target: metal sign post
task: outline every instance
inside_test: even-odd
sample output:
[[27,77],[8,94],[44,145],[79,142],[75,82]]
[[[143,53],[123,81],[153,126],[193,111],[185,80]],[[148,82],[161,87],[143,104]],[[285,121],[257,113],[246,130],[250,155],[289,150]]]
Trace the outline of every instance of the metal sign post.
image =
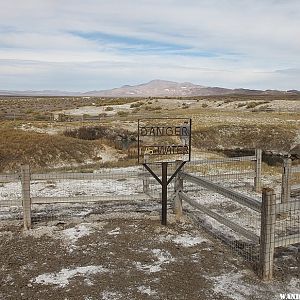
[[[173,119],[163,119],[144,119],[138,121],[138,158],[141,163],[159,183],[162,189],[161,198],[162,210],[161,225],[167,225],[167,202],[168,192],[167,188],[169,184],[185,164],[188,161],[190,161],[191,153],[191,119],[185,119],[181,118]],[[176,161],[181,160],[182,162],[168,180],[168,164]],[[161,164],[161,180],[150,167],[151,164]]]

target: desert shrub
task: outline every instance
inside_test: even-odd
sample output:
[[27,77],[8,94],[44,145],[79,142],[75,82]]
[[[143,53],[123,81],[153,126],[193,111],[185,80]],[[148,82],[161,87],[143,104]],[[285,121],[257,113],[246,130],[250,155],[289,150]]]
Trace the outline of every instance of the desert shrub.
[[246,106],[246,109],[252,109],[261,104],[258,102],[248,102]]
[[248,104],[246,103],[241,103],[243,102],[237,104],[238,109],[239,108],[244,106]]
[[204,108],[208,107],[208,104],[207,103],[203,103],[202,106],[202,108]]
[[65,132],[63,133],[65,136],[79,139],[86,140],[95,140],[104,138],[109,135],[109,129],[106,127],[98,126],[94,126],[96,127],[82,127],[75,129],[63,131]]
[[134,108],[136,109],[132,110],[132,114],[133,112],[134,114],[139,112],[140,110],[140,108]]
[[137,103],[132,103],[130,106],[130,108],[137,108],[143,105],[143,103],[139,102],[135,102]]
[[152,106],[146,106],[145,109],[151,111],[155,111],[162,110],[162,107],[158,106],[150,107]]
[[113,111],[114,109],[115,108],[109,106],[105,108],[105,111]]
[[117,112],[118,116],[123,117],[125,117],[129,115],[129,112],[124,111],[121,111]]
[[236,101],[233,99],[225,99],[224,102],[224,104],[226,104]]

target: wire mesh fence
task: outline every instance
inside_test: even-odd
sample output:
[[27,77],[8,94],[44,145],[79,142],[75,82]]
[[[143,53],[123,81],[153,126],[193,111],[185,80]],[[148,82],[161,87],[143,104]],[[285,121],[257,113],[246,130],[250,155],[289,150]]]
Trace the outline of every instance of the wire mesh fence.
[[291,191],[291,197],[294,198],[300,198],[300,166],[299,164],[295,165],[297,164],[291,166],[291,175],[290,173],[291,178],[290,182],[291,188],[290,193]]
[[242,189],[252,190],[255,186],[255,178],[261,180],[260,176],[261,172],[261,153],[258,153],[258,155],[254,155],[241,157],[224,158],[208,159],[195,160],[188,163],[185,167],[185,171],[189,173],[200,177],[204,177],[209,180],[213,182],[217,183],[223,186],[238,189],[244,188]]
[[[204,160],[199,160],[186,163],[182,172],[177,175],[175,179],[181,177],[184,182],[182,194],[185,210],[199,225],[243,256],[256,269],[262,259],[262,231],[268,241],[273,235],[273,246],[269,246],[275,254],[275,263],[283,269],[282,262],[287,251],[300,251],[300,200],[299,195],[293,195],[286,202],[280,194],[275,196],[275,201],[269,208],[273,213],[272,219],[273,232],[264,233],[264,224],[262,204],[262,194],[254,191],[257,179],[260,175],[257,155],[239,158]],[[160,212],[161,184],[142,166],[124,168],[104,168],[88,172],[59,172],[35,173],[29,174],[29,181],[28,190],[24,189],[24,173],[0,174],[0,220],[19,219],[25,219],[27,211],[22,208],[25,204],[24,192],[29,191],[30,209],[30,217],[33,223],[48,221],[87,217],[94,214],[145,211],[153,211]],[[168,186],[169,209],[178,193],[178,184],[174,179]],[[293,166],[288,182],[292,188],[299,177],[299,167]],[[178,162],[168,163],[168,180],[178,168]],[[162,168],[160,164],[150,164],[152,170],[160,179],[162,175]],[[300,269],[292,264],[296,271]]]
[[254,210],[230,198],[213,191],[205,187],[186,181],[185,180],[183,192],[186,196],[183,207],[190,216],[202,227],[209,232],[215,237],[221,240],[227,245],[244,257],[246,261],[252,263],[254,268],[256,268],[259,261],[259,239],[261,227],[261,214],[260,210]]
[[20,220],[22,217],[23,210],[22,209],[22,188],[20,179],[19,174],[15,173],[7,173],[5,174],[0,174],[0,220],[9,220],[13,219]]
[[73,216],[74,217],[82,217],[93,213],[102,211],[104,206],[104,202],[115,202],[141,201],[148,198],[143,191],[143,172],[141,167],[128,167],[130,168],[108,169],[108,168],[97,170],[92,173],[59,173],[37,174],[32,174],[30,186],[34,221],[42,221],[59,217],[60,218]]

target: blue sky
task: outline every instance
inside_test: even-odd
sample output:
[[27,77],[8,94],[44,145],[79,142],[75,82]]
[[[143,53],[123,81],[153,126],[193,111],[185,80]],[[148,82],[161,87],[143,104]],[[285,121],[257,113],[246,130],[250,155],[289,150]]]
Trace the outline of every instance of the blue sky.
[[154,0],[84,0],[11,0],[0,2],[0,90],[37,90],[50,89],[76,91],[101,90],[128,84],[137,84],[156,79],[162,79],[183,82],[191,82],[202,85],[236,88],[279,89],[300,89],[300,0],[166,0],[162,1]]

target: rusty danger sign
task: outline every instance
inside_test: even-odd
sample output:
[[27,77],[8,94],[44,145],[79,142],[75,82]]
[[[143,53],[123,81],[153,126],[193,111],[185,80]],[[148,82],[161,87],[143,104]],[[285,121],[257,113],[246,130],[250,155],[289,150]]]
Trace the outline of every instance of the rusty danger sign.
[[139,163],[149,163],[181,160],[184,161],[190,161],[191,153],[191,118],[175,118],[171,119],[167,118],[149,118],[147,119],[138,119],[138,159]]

